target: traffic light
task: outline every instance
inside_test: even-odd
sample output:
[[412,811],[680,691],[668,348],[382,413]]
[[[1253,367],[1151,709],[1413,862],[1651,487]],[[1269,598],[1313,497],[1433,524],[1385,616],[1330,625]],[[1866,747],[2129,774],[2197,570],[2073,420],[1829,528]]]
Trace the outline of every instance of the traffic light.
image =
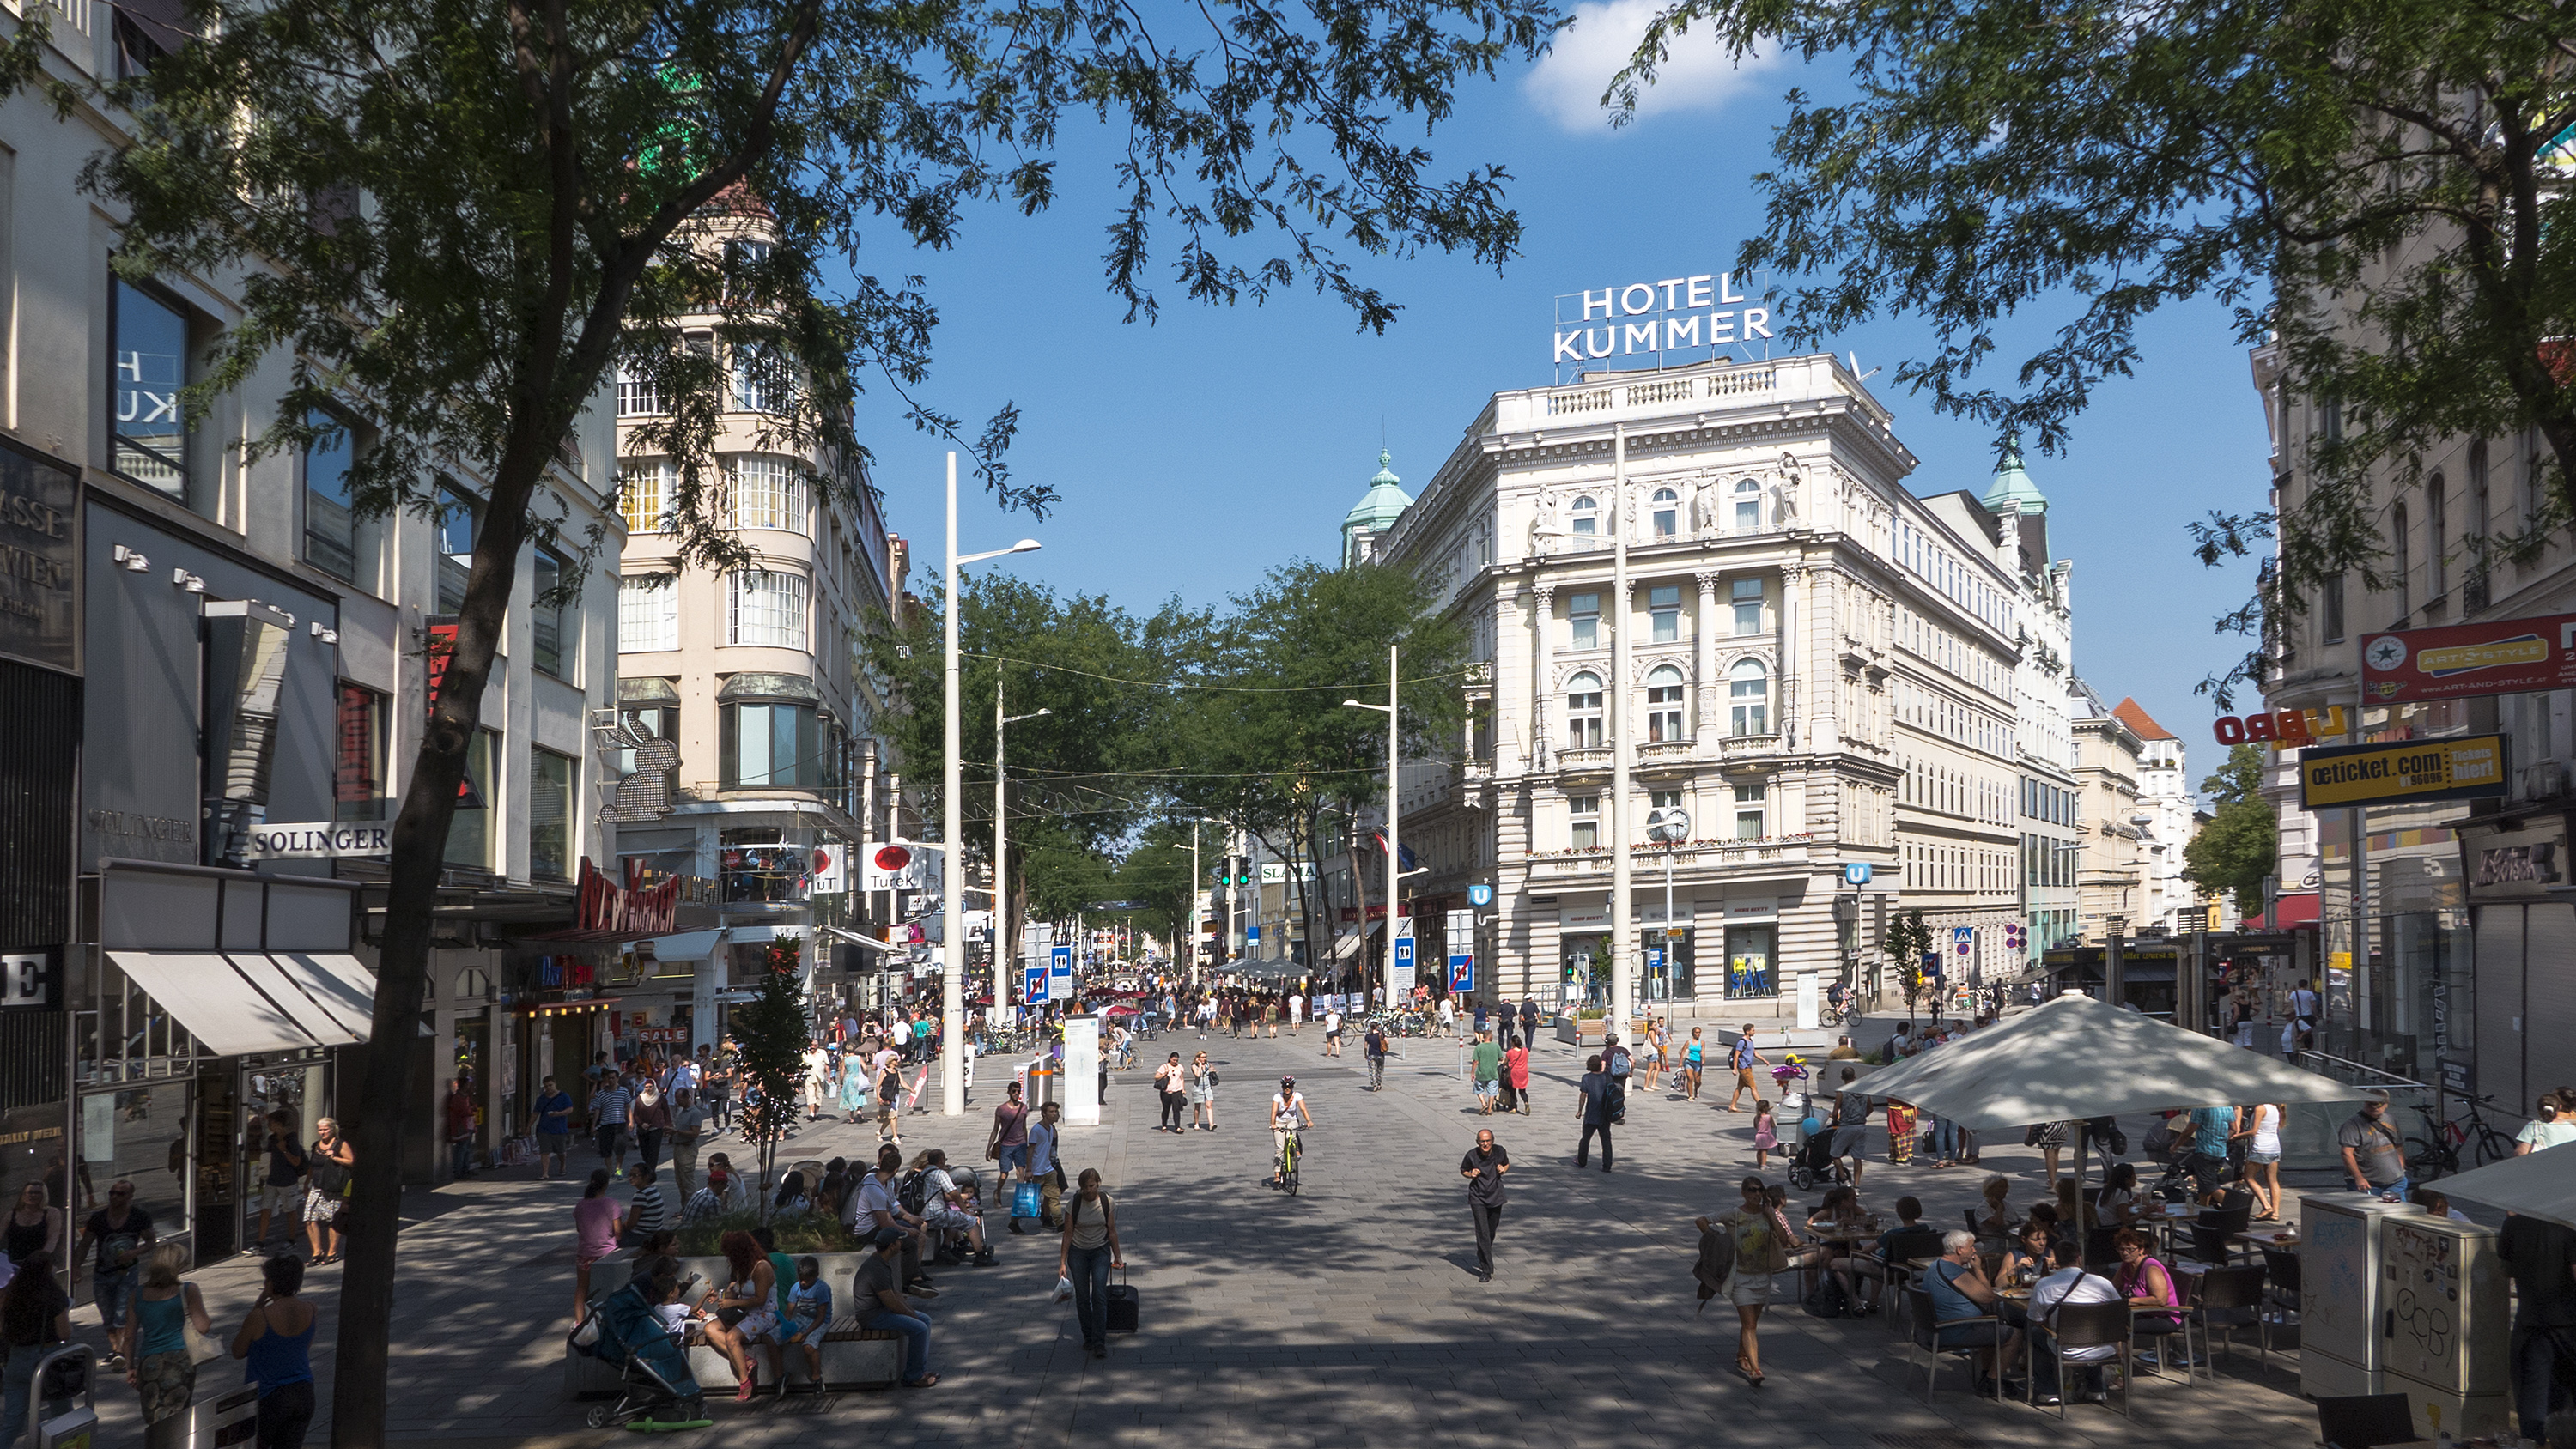
[[1224,878],[1222,883],[1229,887],[1242,887],[1251,884],[1251,862],[1249,856],[1231,855],[1224,860]]

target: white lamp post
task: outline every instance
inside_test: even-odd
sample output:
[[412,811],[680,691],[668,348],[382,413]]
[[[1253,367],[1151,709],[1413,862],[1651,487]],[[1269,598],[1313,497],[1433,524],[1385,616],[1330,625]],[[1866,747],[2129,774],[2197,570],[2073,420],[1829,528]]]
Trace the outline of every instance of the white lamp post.
[[[1386,835],[1386,910],[1388,947],[1381,981],[1390,1002],[1393,998],[1392,968],[1395,956],[1394,947],[1400,924],[1399,882],[1401,877],[1398,813],[1399,727],[1399,647],[1390,643],[1388,701],[1383,707],[1346,698],[1344,706],[1385,713],[1388,717]],[[1365,920],[1360,923],[1363,945],[1365,938]]]
[[963,1067],[963,982],[965,955],[962,926],[963,856],[955,847],[962,837],[962,779],[960,703],[960,639],[958,571],[963,565],[1040,548],[1038,541],[1025,539],[1003,549],[962,556],[957,552],[957,471],[954,451],[946,456],[946,570],[944,576],[943,844],[949,848],[943,876],[942,969],[942,1112],[948,1116],[962,1116],[965,1110]]
[[1687,811],[1679,807],[1660,807],[1650,812],[1647,823],[1648,837],[1664,845],[1665,882],[1663,924],[1664,935],[1663,956],[1665,1018],[1669,1025],[1672,999],[1671,984],[1675,978],[1674,944],[1678,937],[1674,921],[1674,846],[1690,838],[1691,821]]
[[994,803],[993,905],[994,919],[991,954],[995,1019],[1007,1021],[1010,1008],[1009,977],[1017,958],[1010,950],[1005,897],[1006,848],[1006,781],[1004,757],[1004,730],[1008,724],[1051,715],[1051,710],[1043,708],[1028,714],[1006,717],[1003,713],[1003,682],[997,670],[996,687],[996,741]]

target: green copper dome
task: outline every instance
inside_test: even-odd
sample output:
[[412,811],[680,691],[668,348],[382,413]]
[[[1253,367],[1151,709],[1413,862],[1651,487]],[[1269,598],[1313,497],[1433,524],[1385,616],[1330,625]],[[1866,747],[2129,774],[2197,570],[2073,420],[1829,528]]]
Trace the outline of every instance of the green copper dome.
[[2022,512],[2044,514],[2047,510],[2047,500],[2025,471],[2016,439],[2007,443],[1989,488],[1981,499],[1982,507],[1993,513],[2002,513],[2008,504],[2018,502]]
[[1363,529],[1373,534],[1383,534],[1415,500],[1400,488],[1400,479],[1390,470],[1391,454],[1382,448],[1379,458],[1380,466],[1363,497],[1347,514],[1342,528],[1346,534],[1356,529]]

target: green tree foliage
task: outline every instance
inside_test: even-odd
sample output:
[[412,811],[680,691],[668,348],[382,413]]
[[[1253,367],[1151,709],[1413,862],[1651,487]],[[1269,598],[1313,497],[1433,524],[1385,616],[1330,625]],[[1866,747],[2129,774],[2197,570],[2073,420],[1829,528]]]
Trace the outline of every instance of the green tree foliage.
[[1923,968],[1924,956],[1937,950],[1934,931],[1927,925],[1919,908],[1895,915],[1885,929],[1885,950],[1891,960],[1893,973],[1908,1008],[1909,1023],[1913,1022],[1918,1002],[1937,999],[1938,986]]
[[2277,872],[2279,847],[2277,811],[2260,793],[2267,752],[2259,745],[2241,744],[2232,748],[2224,765],[2201,784],[2216,804],[2212,818],[2186,846],[2184,877],[2206,891],[2228,891],[2241,915],[2254,914],[2264,905],[2263,881]]
[[[1178,733],[1181,746],[1170,789],[1180,815],[1220,817],[1255,833],[1278,858],[1309,864],[1328,854],[1365,806],[1383,802],[1387,719],[1382,712],[1348,708],[1345,698],[1384,704],[1390,643],[1400,648],[1400,728],[1406,760],[1454,759],[1458,753],[1466,636],[1460,620],[1438,611],[1439,593],[1431,581],[1406,569],[1374,565],[1345,569],[1302,560],[1272,569],[1258,588],[1238,598],[1211,636],[1202,678],[1215,688],[1194,692]],[[1318,960],[1332,939],[1313,893],[1301,886],[1294,891],[1310,952]],[[1365,845],[1356,855],[1365,868],[1384,857]]]
[[[2384,588],[2382,522],[2368,478],[2414,482],[2436,444],[2536,431],[2554,460],[2541,513],[2492,538],[2466,539],[2466,575],[2494,549],[2521,553],[2570,519],[2576,440],[2576,375],[2563,340],[2576,328],[2576,232],[2564,179],[2576,109],[2576,60],[2563,11],[2449,5],[2430,0],[2077,0],[1868,0],[1820,7],[1791,0],[1673,0],[1604,99],[1627,105],[1697,25],[1738,54],[1758,44],[1854,71],[1833,100],[1794,91],[1766,173],[1768,224],[1738,263],[1802,277],[1783,313],[1797,339],[1825,339],[1881,312],[1921,315],[1935,344],[1896,373],[1945,408],[2056,448],[2101,382],[2131,373],[2142,319],[2172,303],[2210,299],[2232,310],[2240,341],[2277,344],[2283,403],[2303,417],[2337,410],[2278,509],[2216,516],[2193,528],[2204,561],[2270,552],[2253,601],[2221,625],[2260,636],[2244,661],[2205,689],[2260,679],[2320,581],[2353,569]],[[2021,334],[2038,337],[2001,386],[1978,373]]]
[[[1438,175],[1429,152],[1397,131],[1446,119],[1458,87],[1537,50],[1555,21],[1547,0],[1365,1],[1327,11],[1245,0],[1146,15],[1115,0],[757,0],[573,6],[562,0],[185,0],[187,44],[103,97],[133,119],[134,144],[91,167],[88,181],[126,221],[114,259],[120,273],[240,277],[244,309],[215,345],[185,403],[195,413],[280,353],[292,379],[276,416],[249,425],[252,456],[309,442],[315,407],[340,407],[364,428],[355,484],[365,507],[430,507],[437,470],[460,469],[486,488],[456,643],[394,830],[371,1080],[394,1083],[423,984],[443,844],[524,547],[568,515],[551,500],[566,436],[621,360],[663,395],[648,444],[683,465],[666,528],[681,560],[721,568],[746,556],[722,523],[707,463],[740,374],[771,396],[756,445],[785,452],[813,443],[844,465],[812,482],[843,487],[865,455],[850,426],[864,380],[890,387],[918,426],[955,437],[956,421],[913,399],[928,374],[937,304],[917,279],[878,273],[876,259],[953,245],[970,215],[1000,226],[1053,204],[1064,126],[1106,134],[1105,284],[1135,318],[1155,315],[1158,258],[1190,298],[1228,304],[1303,283],[1333,294],[1368,328],[1383,329],[1397,307],[1354,269],[1356,259],[1458,249],[1497,266],[1518,244],[1499,166]],[[351,1234],[330,1437],[345,1449],[382,1444],[395,1215],[368,1213]],[[357,1121],[358,1194],[389,1203],[398,1191],[403,1096],[382,1085],[361,1091],[394,1104]],[[999,461],[1016,419],[1006,406],[974,442],[981,478],[1008,503],[1044,510],[1052,491],[1012,482]],[[715,307],[723,314],[713,355],[684,345],[679,319]],[[25,27],[0,63],[0,82],[28,75]]]
[[805,1053],[811,1045],[809,1015],[800,979],[801,941],[787,937],[770,945],[757,996],[733,1009],[730,1032],[739,1049],[739,1065],[746,1083],[758,1090],[757,1102],[746,1092],[742,1115],[744,1136],[755,1146],[759,1161],[762,1217],[766,1218],[777,1152],[792,1126],[801,1119]]

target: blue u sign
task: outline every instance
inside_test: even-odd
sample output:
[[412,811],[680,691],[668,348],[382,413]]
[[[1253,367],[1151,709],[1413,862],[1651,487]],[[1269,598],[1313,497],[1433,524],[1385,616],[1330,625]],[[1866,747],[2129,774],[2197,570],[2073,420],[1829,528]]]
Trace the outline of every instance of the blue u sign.
[[1871,882],[1873,870],[1872,864],[1864,862],[1846,863],[1843,869],[1843,876],[1846,883],[1855,886],[1865,886]]
[[1471,906],[1481,908],[1491,904],[1494,897],[1494,889],[1490,884],[1478,883],[1469,886],[1467,893]]

